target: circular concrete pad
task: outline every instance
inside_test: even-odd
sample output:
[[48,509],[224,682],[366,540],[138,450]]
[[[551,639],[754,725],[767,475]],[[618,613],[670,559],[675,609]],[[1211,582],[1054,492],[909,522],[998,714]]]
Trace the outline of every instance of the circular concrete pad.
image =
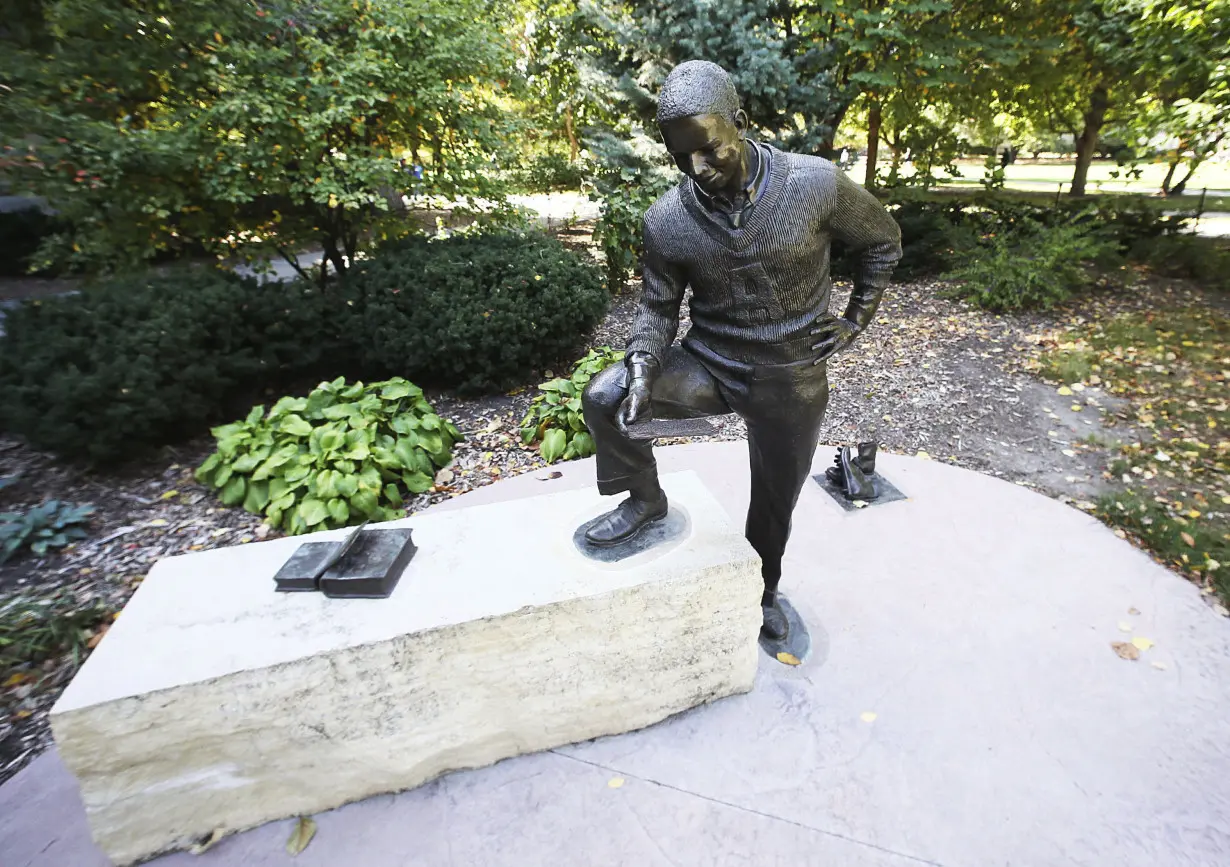
[[[827,650],[794,669],[763,657],[754,692],[689,711],[649,729],[453,774],[411,792],[372,799],[318,816],[319,832],[306,851],[293,860],[282,849],[292,823],[278,822],[225,840],[199,858],[180,853],[156,860],[157,865],[524,865],[813,864],[836,865],[1230,865],[1230,622],[1215,614],[1195,589],[1082,513],[1012,484],[929,461],[882,455],[878,467],[909,499],[846,513],[814,484],[800,498],[782,585],[814,633],[827,636]],[[5,864],[86,867],[107,863],[90,842],[74,784],[52,752],[0,789],[0,850]],[[747,503],[747,456],[744,442],[659,448],[661,472],[695,469],[737,521]],[[443,509],[594,484],[593,463],[562,464],[560,479],[539,471],[449,501]],[[1137,637],[1155,642],[1136,662],[1119,659],[1109,645]],[[822,472],[829,450],[821,449],[815,472]]]

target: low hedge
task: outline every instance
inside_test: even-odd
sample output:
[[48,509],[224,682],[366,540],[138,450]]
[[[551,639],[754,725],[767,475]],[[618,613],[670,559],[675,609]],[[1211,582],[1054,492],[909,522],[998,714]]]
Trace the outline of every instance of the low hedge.
[[376,380],[403,376],[425,384],[471,392],[504,389],[572,354],[606,310],[608,301],[596,264],[543,235],[486,234],[438,241],[417,238],[387,245],[324,291],[307,282],[261,284],[214,268],[189,268],[107,281],[72,295],[30,301],[8,312],[0,345],[0,428],[70,459],[90,463],[125,459],[165,444],[205,433],[212,424],[237,416],[263,397],[339,376]]
[[70,295],[30,301],[10,311],[4,322],[5,336],[0,341],[0,428],[24,436],[31,444],[72,459],[92,463],[122,459],[159,445],[205,432],[212,423],[249,404],[260,388],[314,372],[332,348],[322,339],[323,307],[320,293],[306,283],[263,285],[213,268],[188,268],[161,275],[113,280]]
[[413,237],[381,247],[373,258],[354,267],[344,278],[343,291],[355,317],[349,333],[359,341],[355,349],[368,379],[403,376],[420,383],[450,387],[464,393],[503,390],[574,352],[607,310],[609,299],[596,264],[544,235],[499,234],[435,240]]

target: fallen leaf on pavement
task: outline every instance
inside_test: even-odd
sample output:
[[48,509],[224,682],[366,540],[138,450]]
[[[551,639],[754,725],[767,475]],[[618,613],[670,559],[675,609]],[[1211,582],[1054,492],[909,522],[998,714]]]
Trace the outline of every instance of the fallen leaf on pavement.
[[1057,389],[1057,393],[1062,396],[1068,396],[1073,394],[1073,390],[1066,386],[1062,386]]
[[1167,668],[1166,663],[1158,661],[1153,661],[1151,664],[1154,669],[1161,670],[1166,670]]
[[1132,626],[1130,623],[1121,621],[1118,625],[1119,630],[1123,632],[1132,632]]
[[1140,611],[1134,607],[1129,608],[1127,613],[1130,615],[1135,616],[1140,614]]
[[1151,640],[1143,637],[1137,636],[1132,639],[1132,645],[1136,647],[1138,650],[1145,651],[1153,647],[1155,643]]
[[801,664],[801,662],[797,657],[790,653],[784,651],[776,654],[777,660],[782,663],[793,666],[797,666]]
[[615,777],[608,781],[608,787],[614,789],[621,788],[624,784],[625,780],[621,777]]
[[1121,658],[1127,660],[1139,660],[1140,651],[1132,644],[1125,642],[1111,642],[1111,646],[1115,653]]
[[868,723],[873,722],[877,717],[877,713],[868,711],[864,712],[860,715],[860,719],[864,722]]
[[541,481],[545,481],[555,479],[562,477],[563,473],[559,471],[554,471],[544,476],[540,476],[536,478]]
[[300,817],[286,845],[286,851],[293,856],[300,854],[310,843],[316,832],[316,823],[310,817]]

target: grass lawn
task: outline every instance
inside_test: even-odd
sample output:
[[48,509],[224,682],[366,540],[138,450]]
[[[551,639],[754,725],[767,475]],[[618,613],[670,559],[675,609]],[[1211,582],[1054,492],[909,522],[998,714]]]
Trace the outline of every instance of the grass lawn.
[[[1093,161],[1089,169],[1088,184],[1090,192],[1131,192],[1153,194],[1160,190],[1167,168],[1163,163],[1140,164],[1142,174],[1139,179],[1130,179],[1123,176],[1125,170],[1113,161]],[[1023,162],[1019,160],[1005,169],[1006,186],[1023,188],[1043,184],[1056,186],[1061,183],[1066,187],[1070,184],[1074,168],[1074,161],[1050,162]],[[1199,167],[1187,186],[1187,190],[1198,195],[1202,188],[1230,190],[1230,164],[1206,162]],[[964,180],[976,183],[983,177],[984,169],[981,162],[960,162],[958,167]],[[1176,172],[1176,180],[1182,177],[1186,170],[1181,167]],[[1119,172],[1120,177],[1112,178],[1113,172]]]
[[[1087,192],[1092,195],[1102,194],[1135,195],[1163,210],[1196,210],[1199,206],[1202,188],[1224,192],[1230,189],[1230,163],[1206,163],[1200,167],[1187,186],[1188,193],[1182,196],[1166,198],[1158,195],[1167,167],[1159,163],[1141,165],[1142,175],[1140,179],[1110,178],[1111,172],[1123,170],[1114,161],[1095,161],[1090,167]],[[1062,183],[1063,194],[1068,192],[1074,168],[1074,161],[1040,162],[1018,162],[1005,169],[1005,191],[1039,202],[1053,202]],[[983,191],[981,180],[985,171],[980,160],[959,161],[960,179],[945,180],[940,190],[955,192]],[[1230,211],[1230,195],[1221,196],[1210,193],[1205,198],[1204,211]],[[858,162],[847,173],[861,185],[864,178],[864,165]]]
[[1106,522],[1135,537],[1158,558],[1230,600],[1230,395],[1226,388],[1230,372],[1230,320],[1219,310],[1187,308],[1121,315],[1068,330],[1041,359],[1041,374],[1072,394],[1096,385],[1129,401],[1127,424],[1139,433],[1120,445],[1108,471],[1118,490],[1099,500],[1097,514]]

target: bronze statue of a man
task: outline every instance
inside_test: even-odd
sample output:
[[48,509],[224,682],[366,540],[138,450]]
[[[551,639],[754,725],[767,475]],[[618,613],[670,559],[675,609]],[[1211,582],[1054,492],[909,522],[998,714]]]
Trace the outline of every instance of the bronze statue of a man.
[[[657,120],[664,143],[685,178],[650,207],[644,219],[643,293],[623,366],[610,367],[592,380],[584,394],[584,414],[596,446],[598,487],[604,496],[628,491],[630,496],[586,531],[587,542],[600,546],[622,543],[668,513],[650,444],[630,438],[627,425],[649,418],[692,418],[736,412],[747,421],[752,486],[745,535],[763,561],[763,636],[779,642],[787,639],[788,623],[776,597],[783,553],[790,533],[792,512],[809,473],[829,393],[825,360],[848,346],[869,325],[901,251],[899,229],[882,204],[826,159],[783,152],[747,138],[748,121],[729,75],[713,62],[689,61],[674,68],[660,91]],[[843,317],[830,316],[830,242],[836,236],[860,255],[852,296]],[[683,293],[690,285],[692,328],[681,345],[674,345]]]

